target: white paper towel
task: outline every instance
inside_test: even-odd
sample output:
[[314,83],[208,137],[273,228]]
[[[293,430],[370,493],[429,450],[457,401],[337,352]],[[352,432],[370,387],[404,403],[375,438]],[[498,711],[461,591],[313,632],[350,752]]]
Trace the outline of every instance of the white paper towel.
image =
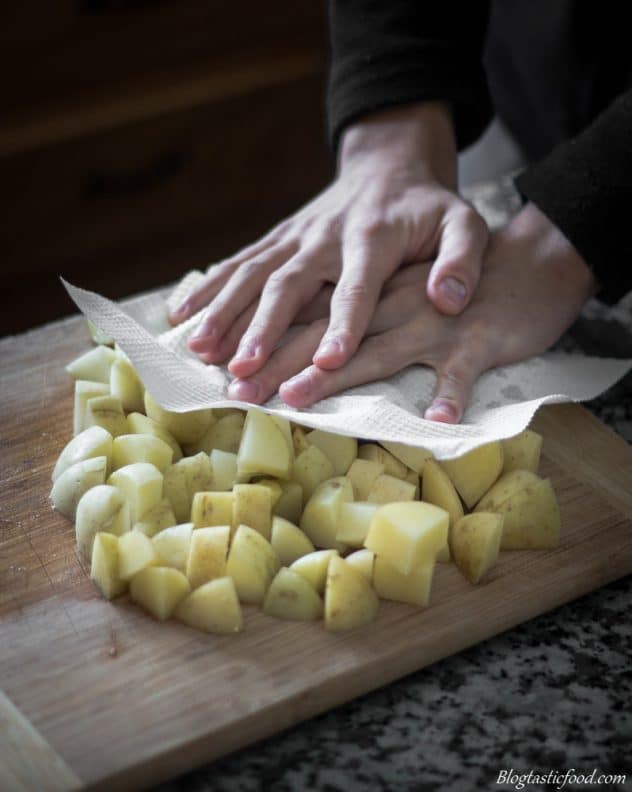
[[[632,365],[632,360],[597,358],[559,353],[550,353],[525,362],[492,370],[484,374],[476,384],[462,423],[455,425],[426,421],[421,416],[431,400],[436,374],[427,367],[413,366],[385,380],[354,388],[320,401],[312,407],[299,410],[292,409],[275,396],[262,408],[308,426],[366,439],[398,441],[429,448],[439,459],[460,455],[488,441],[512,436],[526,428],[540,404],[588,400],[600,394],[624,375]],[[193,317],[178,327],[171,328],[167,320],[167,307],[176,305],[203,277],[201,272],[192,272],[185,277],[167,301],[157,292],[125,302],[124,308],[97,294],[64,283],[70,295],[82,312],[101,330],[114,338],[131,360],[150,393],[163,408],[179,412],[206,407],[250,407],[249,403],[226,400],[226,387],[232,378],[225,368],[202,364],[185,343],[200,317]]]

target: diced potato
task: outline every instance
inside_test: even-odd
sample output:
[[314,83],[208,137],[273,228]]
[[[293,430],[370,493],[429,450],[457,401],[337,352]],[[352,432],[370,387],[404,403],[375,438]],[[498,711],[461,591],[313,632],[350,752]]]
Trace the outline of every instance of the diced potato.
[[232,525],[233,503],[233,492],[199,492],[194,495],[190,517],[196,529],[206,527],[221,525]]
[[321,598],[305,578],[296,572],[283,567],[279,571],[268,588],[263,605],[263,610],[266,614],[282,619],[298,621],[314,621],[323,617],[323,603]]
[[478,583],[498,558],[503,528],[503,515],[483,512],[466,515],[455,523],[451,530],[450,541],[452,555],[457,566],[466,579],[473,583]]
[[167,468],[164,476],[165,482],[164,487],[165,495],[170,501],[178,522],[187,522],[190,518],[193,499],[196,493],[213,490],[213,472],[209,456],[204,451],[193,456],[184,458]]
[[341,504],[338,518],[336,539],[345,545],[355,548],[362,548],[365,542],[373,516],[379,507],[379,504],[365,501],[357,501],[355,502],[346,502]]
[[102,331],[95,325],[90,320],[86,320],[88,331],[93,342],[98,345],[113,346],[115,340]]
[[380,598],[424,607],[429,605],[434,567],[434,562],[420,564],[412,568],[406,575],[383,558],[376,556],[373,573],[373,587]]
[[101,345],[96,347],[81,355],[66,366],[66,372],[76,380],[80,380],[110,384],[110,370],[116,358],[116,355],[113,350],[106,346]]
[[212,471],[213,483],[213,491],[231,491],[233,486],[237,480],[237,454],[224,451],[220,449],[213,449],[210,453],[210,459]]
[[106,532],[118,536],[130,530],[131,526],[129,507],[125,498],[119,489],[103,484],[94,487],[85,492],[79,501],[76,512],[75,528],[77,544],[80,551],[85,558],[91,559],[94,538],[98,532]]
[[96,425],[104,428],[115,438],[128,432],[128,427],[126,417],[119,399],[111,395],[95,396],[87,400],[84,424],[87,427]]
[[76,380],[75,385],[73,419],[73,434],[76,436],[88,428],[86,421],[86,412],[88,399],[109,394],[109,385],[102,383],[80,380]]
[[318,593],[322,594],[325,589],[327,575],[327,571],[331,558],[339,556],[338,550],[333,549],[315,551],[299,558],[291,564],[290,569],[302,575]]
[[362,573],[369,582],[372,582],[375,557],[375,553],[365,548],[363,549],[357,550],[345,557],[345,561]]
[[306,438],[307,432],[302,426],[295,426],[292,432],[292,438],[295,458],[297,457],[310,446]]
[[474,511],[496,511],[500,505],[506,501],[517,492],[527,487],[536,484],[540,479],[535,473],[525,470],[515,470],[502,475],[498,480],[485,494],[476,505]]
[[174,436],[177,442],[184,445],[195,443],[205,434],[214,420],[213,411],[209,409],[203,409],[184,412],[177,412],[164,409],[155,401],[149,392],[145,391],[144,399],[146,414]]
[[214,449],[237,455],[241,439],[245,418],[245,413],[241,411],[233,411],[228,414],[218,418],[217,422],[211,425],[202,438],[187,449],[191,452],[198,452],[203,451],[210,454]]
[[191,592],[177,607],[174,613],[175,618],[192,628],[211,633],[225,634],[238,632],[242,630],[243,624],[241,609],[234,584],[231,578],[223,577],[208,582]]
[[236,484],[232,492],[233,496],[232,519],[231,525],[233,533],[238,526],[244,524],[259,532],[265,539],[269,540],[271,535],[272,516],[271,505],[271,493],[269,488],[258,484]]
[[284,518],[296,524],[300,521],[303,505],[303,488],[298,482],[292,481],[280,481],[282,491],[279,499],[273,507],[273,514]]
[[119,565],[118,570],[120,578],[124,581],[129,581],[143,569],[157,564],[159,560],[151,540],[144,534],[136,530],[132,530],[118,537],[118,549]]
[[366,547],[375,552],[377,556],[389,562],[401,572],[407,574],[416,568],[434,563],[436,555],[447,542],[448,534],[449,516],[446,511],[428,503],[416,501],[385,504],[378,509],[373,517],[365,543]]
[[189,552],[186,565],[186,575],[193,589],[213,579],[224,577],[227,573],[226,568],[230,534],[230,525],[224,525],[196,529],[192,532],[191,536]]
[[420,477],[413,469],[409,469],[406,476],[404,480],[414,486],[414,500],[420,500]]
[[269,417],[279,430],[285,441],[290,457],[290,471],[294,460],[294,448],[292,436],[292,428],[290,423],[286,418],[271,413],[268,417]]
[[137,462],[149,462],[159,469],[163,473],[172,462],[173,452],[170,446],[158,437],[147,434],[125,434],[115,437],[112,445],[112,470]]
[[144,387],[133,366],[129,360],[117,356],[113,362],[109,374],[110,394],[120,399],[123,409],[127,412],[141,412],[144,408]]
[[560,512],[555,493],[549,479],[543,479],[516,492],[493,511],[505,516],[501,541],[501,549],[506,550],[535,549],[550,549],[559,545],[560,525]]
[[143,569],[130,581],[130,598],[159,621],[164,621],[170,617],[178,604],[190,591],[188,580],[179,570],[169,567],[154,566]]
[[502,441],[504,453],[504,461],[502,473],[504,474],[514,470],[527,470],[537,474],[543,440],[542,436],[531,430],[527,429],[513,437]]
[[179,444],[170,432],[169,432],[152,419],[139,412],[134,412],[127,415],[128,431],[135,434],[150,434],[157,437],[165,442],[172,448],[173,454],[172,462],[176,464],[183,456],[181,448]]
[[151,538],[158,533],[165,529],[176,525],[177,521],[170,502],[167,498],[163,498],[160,502],[145,512],[140,520],[135,522],[132,527]]
[[369,460],[359,459],[355,459],[352,463],[346,475],[352,483],[355,499],[359,501],[366,501],[373,485],[378,477],[384,473],[385,469],[382,463]]
[[427,461],[433,459],[433,454],[426,449],[419,447],[411,446],[403,443],[382,441],[381,444],[385,449],[397,459],[420,476],[424,475],[424,469]]
[[160,503],[163,496],[163,477],[159,470],[152,464],[143,462],[138,462],[118,469],[111,474],[108,480],[108,484],[120,488],[129,503],[132,523],[139,521],[147,511]]
[[120,578],[119,571],[118,537],[110,533],[100,532],[95,535],[93,545],[90,576],[105,597],[110,600],[126,591],[127,583]]
[[112,452],[112,437],[108,431],[98,426],[92,426],[72,438],[62,451],[59,456],[52,475],[52,482],[56,481],[59,476],[72,465],[90,458],[101,457],[106,457],[108,469],[110,467]]
[[152,542],[161,565],[169,566],[177,569],[184,573],[186,570],[193,527],[192,522],[168,527],[157,533],[152,538]]
[[317,446],[328,458],[332,464],[334,469],[334,476],[342,476],[346,474],[357,454],[358,444],[355,438],[328,432],[317,429],[309,432],[305,438],[308,444]]
[[345,476],[339,476],[328,480],[319,485],[306,504],[300,522],[300,527],[316,547],[323,548],[334,548],[340,550],[345,548],[337,539],[340,508],[342,504],[353,500],[353,491],[351,483]]
[[257,475],[266,475],[286,479],[290,477],[292,461],[290,450],[284,431],[270,416],[258,409],[254,408],[248,411],[245,422],[238,453],[238,477],[251,477]]
[[489,489],[498,478],[504,465],[503,448],[500,442],[495,441],[481,446],[457,458],[440,462],[441,466],[448,475],[467,507],[471,509]]
[[417,486],[409,482],[391,475],[385,474],[381,474],[375,481],[368,494],[367,501],[372,503],[385,504],[394,502],[413,501],[417,490]]
[[316,446],[311,445],[297,456],[294,462],[292,473],[292,479],[301,485],[304,499],[308,500],[319,485],[323,482],[333,477],[334,471],[333,465],[324,453]]
[[379,463],[384,466],[384,472],[389,475],[404,479],[407,475],[408,467],[383,447],[375,443],[367,443],[359,446],[357,455],[359,459],[367,460]]
[[263,486],[269,489],[271,497],[271,507],[274,511],[274,508],[281,496],[283,492],[281,484],[277,479],[269,478],[263,477],[265,478],[259,478],[250,483],[260,486]]
[[[462,503],[455,488],[446,472],[433,460],[429,459],[426,463],[423,477],[421,499],[426,502],[433,504],[445,510],[449,515],[449,533],[458,520],[462,518],[464,514]],[[449,562],[451,557],[448,540],[447,544],[437,556],[437,560],[441,562]]]
[[375,619],[379,606],[379,601],[377,595],[364,575],[357,569],[338,557],[334,557],[329,561],[325,593],[325,628],[331,631],[343,631],[366,625]]
[[226,574],[233,579],[240,602],[259,605],[263,602],[265,595],[272,580],[280,568],[280,562],[271,545],[256,531],[246,526],[240,525],[235,533],[229,553],[226,568]]
[[74,520],[78,504],[84,494],[93,487],[104,484],[107,466],[107,458],[102,456],[84,460],[76,463],[67,468],[55,481],[51,490],[50,497],[53,505],[56,510],[69,519]]
[[271,545],[277,554],[282,565],[286,567],[293,563],[297,559],[314,551],[314,547],[312,543],[303,531],[297,526],[291,522],[279,516],[272,517],[271,540]]

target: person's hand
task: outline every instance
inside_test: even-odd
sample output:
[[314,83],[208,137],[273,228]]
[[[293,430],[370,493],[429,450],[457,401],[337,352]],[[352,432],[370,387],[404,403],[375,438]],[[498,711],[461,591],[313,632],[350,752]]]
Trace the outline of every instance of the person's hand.
[[335,369],[351,359],[370,323],[384,283],[401,265],[433,259],[435,263],[426,281],[427,295],[441,313],[457,314],[466,306],[475,291],[488,234],[486,224],[474,209],[456,195],[456,152],[451,119],[445,106],[432,102],[384,111],[348,128],[342,139],[339,172],[335,181],[321,195],[250,247],[209,269],[206,280],[171,317],[173,324],[182,321],[207,305],[206,313],[189,345],[205,362],[220,363],[240,341],[229,368],[238,377],[250,376],[262,367],[289,326],[299,319],[302,309],[325,287],[333,284],[329,323],[320,326],[322,336],[313,351],[313,361],[323,369]]
[[234,398],[262,403],[278,390],[284,401],[295,408],[304,407],[347,388],[387,377],[410,365],[421,364],[435,368],[437,379],[434,400],[424,415],[427,419],[458,423],[467,404],[473,385],[481,373],[493,367],[516,362],[543,352],[572,324],[586,299],[595,292],[596,283],[587,265],[568,241],[534,205],[527,205],[505,230],[493,235],[479,286],[468,308],[459,316],[448,316],[437,311],[424,293],[423,282],[431,275],[431,264],[414,265],[398,272],[387,285],[369,328],[369,333],[350,362],[338,370],[328,371],[310,363],[325,320],[317,320],[276,351],[266,365],[252,378],[231,382],[228,395]]

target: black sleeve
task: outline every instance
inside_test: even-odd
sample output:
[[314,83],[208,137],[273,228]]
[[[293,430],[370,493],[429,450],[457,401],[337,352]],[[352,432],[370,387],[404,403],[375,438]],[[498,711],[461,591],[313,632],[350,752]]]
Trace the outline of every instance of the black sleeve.
[[329,0],[331,55],[328,89],[328,132],[331,145],[335,151],[342,129],[357,118],[381,108],[423,100],[445,100],[452,105],[458,147],[463,148],[479,136],[491,118],[491,104],[482,63],[482,56],[490,4],[481,0],[432,0]]
[[603,287],[597,296],[605,302],[614,303],[632,289],[632,89],[619,97],[582,133],[557,147],[544,159],[519,175],[515,183],[523,196],[535,204],[566,236],[589,265]]

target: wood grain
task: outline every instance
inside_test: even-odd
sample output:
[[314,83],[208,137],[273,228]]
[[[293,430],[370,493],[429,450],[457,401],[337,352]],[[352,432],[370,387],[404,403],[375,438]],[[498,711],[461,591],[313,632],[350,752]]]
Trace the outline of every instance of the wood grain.
[[176,623],[158,625],[123,598],[111,604],[100,599],[76,553],[73,526],[51,511],[47,500],[52,463],[71,433],[72,387],[61,367],[88,345],[87,332],[77,318],[0,342],[2,413],[0,417],[0,532],[0,679],[9,698],[85,785],[106,790],[145,787],[276,732],[532,618],[632,571],[632,449],[579,406],[563,405],[542,409],[534,425],[546,435],[542,471],[551,477],[559,497],[563,523],[562,544],[554,551],[505,553],[484,584],[472,588],[450,565],[438,565],[432,604],[426,611],[385,602],[372,629],[337,635],[326,633],[321,625],[284,623],[247,608],[245,633],[235,637],[204,636]]

